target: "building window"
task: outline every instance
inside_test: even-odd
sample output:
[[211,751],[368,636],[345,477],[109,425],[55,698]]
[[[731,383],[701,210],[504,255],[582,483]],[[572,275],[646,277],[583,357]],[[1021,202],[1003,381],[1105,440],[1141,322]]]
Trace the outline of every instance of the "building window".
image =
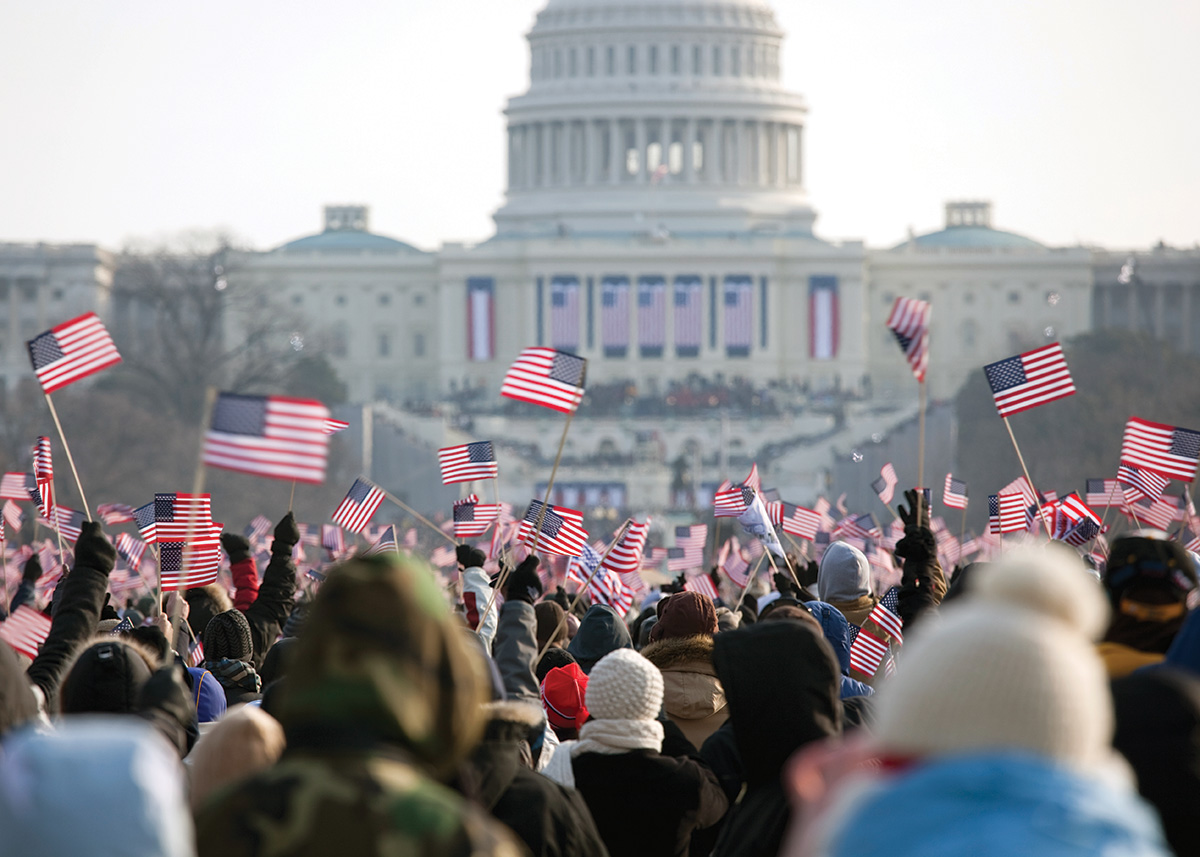
[[973,292],[968,291],[964,293],[963,298],[963,302],[968,305],[973,304],[975,300],[975,296]]
[[562,54],[561,50],[555,50],[553,55],[554,67],[553,74],[555,78],[561,78],[563,71]]
[[335,297],[335,301],[336,305],[341,306],[346,306],[346,297],[343,295],[339,295]]
[[652,44],[648,49],[648,70],[649,74],[655,75],[659,73],[658,62],[658,46]]
[[632,75],[637,74],[637,50],[636,46],[629,46],[627,53],[627,74]]
[[741,53],[740,48],[735,46],[731,49],[730,64],[730,75],[736,77],[741,75]]
[[0,300],[7,300],[9,295],[9,278],[0,277]]
[[17,284],[21,299],[28,301],[35,301],[37,294],[37,281],[31,278],[17,278]]
[[616,72],[616,54],[615,47],[609,45],[606,49],[606,74],[609,76],[614,76]]
[[593,77],[595,74],[595,48],[590,46],[587,50],[587,64],[586,73],[588,77]]
[[380,332],[378,336],[378,357],[386,357],[390,356],[390,333],[386,332]]
[[390,305],[391,301],[391,295],[386,293],[378,295],[378,302],[381,306],[385,306]]
[[568,72],[570,77],[576,77],[578,73],[577,51],[574,47],[569,50],[568,61]]
[[672,45],[670,57],[671,71],[672,74],[677,75],[681,73],[681,50],[679,45]]
[[64,293],[63,289],[54,289],[52,293],[52,300],[59,301],[63,299]]
[[747,72],[748,76],[753,77],[757,76],[757,48],[752,46],[747,49]]
[[413,338],[414,356],[417,357],[424,357],[426,353],[426,342],[424,333],[416,333]]
[[333,328],[332,335],[331,350],[334,357],[345,358],[348,353],[348,338],[347,329],[344,323],[340,323]]
[[976,344],[978,331],[976,322],[972,320],[967,320],[962,327],[962,340],[964,348],[970,350],[974,349]]
[[882,296],[882,301],[885,306],[891,306],[894,302],[894,295],[889,292],[885,292]]
[[715,76],[722,76],[721,51],[720,46],[713,46],[712,53],[711,73]]
[[414,305],[419,306],[423,306],[425,303],[425,296],[423,293],[419,293],[414,296],[413,301]]
[[703,50],[700,45],[695,45],[693,48],[692,61],[692,74],[698,76],[702,74],[702,66]]
[[291,303],[296,306],[300,306],[303,302],[303,295],[293,295],[291,299]]
[[1008,302],[1011,304],[1018,304],[1021,299],[1021,294],[1017,291],[1012,291],[1008,293]]

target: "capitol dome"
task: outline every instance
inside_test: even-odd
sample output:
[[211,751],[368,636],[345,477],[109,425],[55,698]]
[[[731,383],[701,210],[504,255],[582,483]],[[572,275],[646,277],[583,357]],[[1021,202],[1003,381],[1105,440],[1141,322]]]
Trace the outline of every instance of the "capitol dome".
[[781,85],[780,51],[784,35],[765,0],[646,0],[549,0],[529,33],[531,82],[527,91],[507,102],[508,182],[506,202],[495,215],[499,238],[556,235],[627,237],[632,234],[724,235],[750,232],[810,236],[814,217],[803,184],[802,144],[806,107],[802,98]]

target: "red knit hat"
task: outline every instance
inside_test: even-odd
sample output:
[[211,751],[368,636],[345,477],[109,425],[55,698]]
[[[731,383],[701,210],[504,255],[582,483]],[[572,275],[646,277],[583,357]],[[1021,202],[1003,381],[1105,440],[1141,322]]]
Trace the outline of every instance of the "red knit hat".
[[577,664],[572,663],[565,666],[553,668],[547,673],[540,686],[540,694],[544,710],[552,727],[560,729],[580,729],[589,716],[585,703],[585,698],[588,681],[588,677]]

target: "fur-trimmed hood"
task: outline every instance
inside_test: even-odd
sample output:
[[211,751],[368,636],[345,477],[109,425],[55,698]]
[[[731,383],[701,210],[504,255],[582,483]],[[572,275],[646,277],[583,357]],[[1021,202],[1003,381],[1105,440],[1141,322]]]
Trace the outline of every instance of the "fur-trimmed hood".
[[[643,649],[641,654],[662,671],[684,671],[703,672],[710,675],[716,675],[712,668],[713,637],[708,635],[695,635],[693,636],[668,638],[651,643]],[[705,669],[699,669],[702,665]]]
[[712,661],[714,639],[706,634],[686,637],[666,639],[650,644],[641,653],[662,671],[664,683],[664,708],[670,718],[697,749],[729,717],[723,685],[717,677]]

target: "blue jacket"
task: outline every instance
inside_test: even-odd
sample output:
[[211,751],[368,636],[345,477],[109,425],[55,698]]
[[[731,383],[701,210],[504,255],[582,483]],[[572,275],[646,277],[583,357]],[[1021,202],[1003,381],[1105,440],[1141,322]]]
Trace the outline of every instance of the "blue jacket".
[[857,696],[870,696],[874,694],[873,688],[849,676],[850,662],[850,639],[849,622],[841,612],[831,604],[819,601],[810,601],[805,604],[821,626],[824,636],[834,650],[841,672],[840,698],[844,699]]
[[1170,857],[1156,815],[1134,792],[1076,773],[1029,754],[1011,752],[975,754],[931,761],[884,779],[856,798],[848,814],[826,840],[828,857],[1012,857]]

